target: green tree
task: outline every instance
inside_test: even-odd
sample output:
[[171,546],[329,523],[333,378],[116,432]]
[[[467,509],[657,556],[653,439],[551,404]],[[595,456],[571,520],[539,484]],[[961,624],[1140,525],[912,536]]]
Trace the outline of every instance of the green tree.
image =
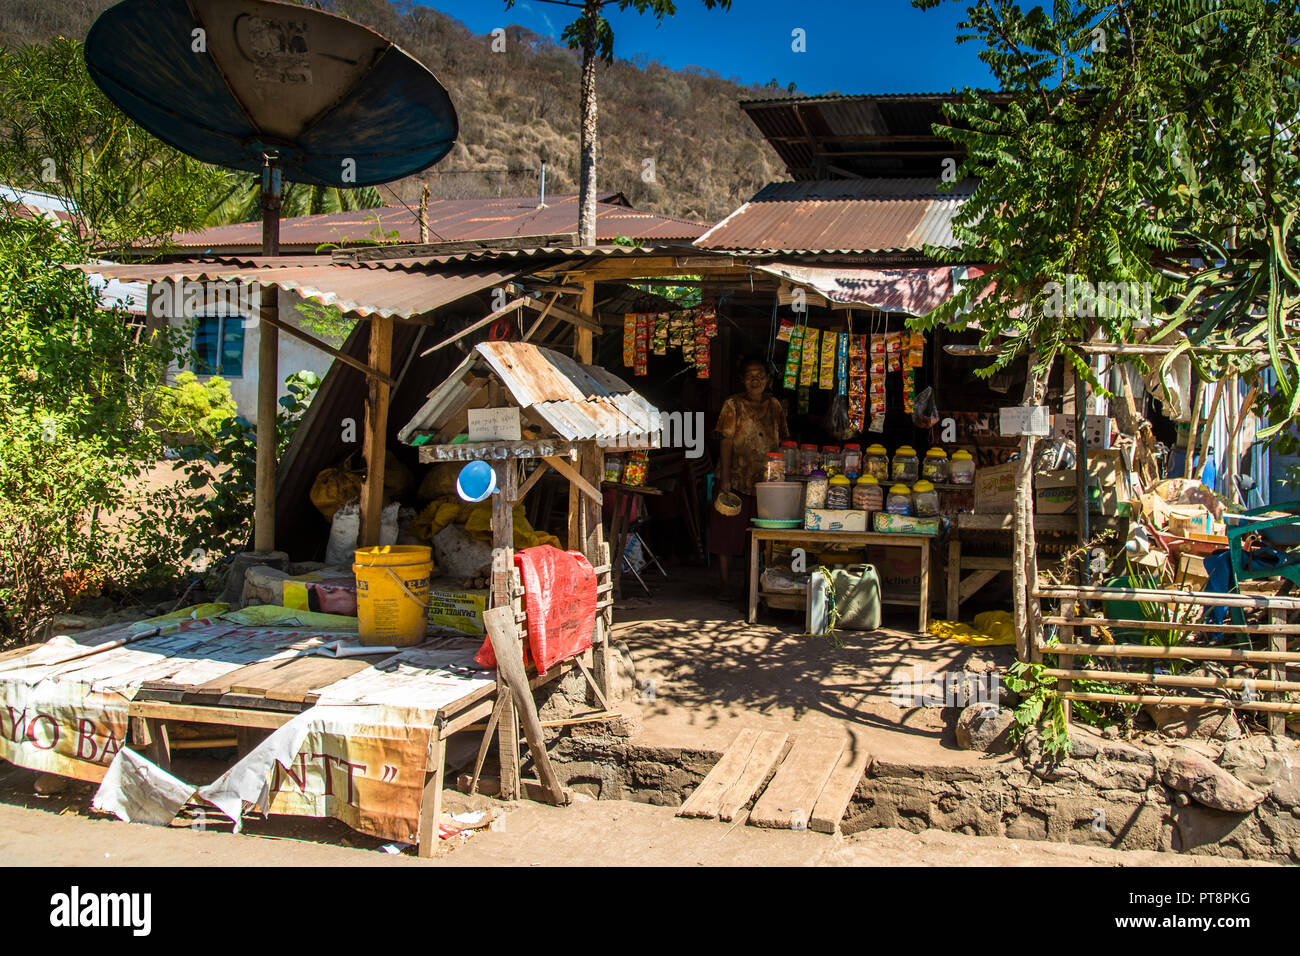
[[[1294,42],[1300,31],[1296,6],[1256,0],[1080,0],[1027,9],[1007,0],[981,0],[970,7],[958,42],[977,41],[1000,90],[995,95],[968,90],[963,101],[944,109],[950,124],[937,130],[965,148],[967,156],[953,178],[975,177],[978,188],[955,221],[957,248],[929,250],[944,261],[987,264],[991,272],[914,325],[921,328],[977,322],[985,345],[1000,350],[987,373],[1026,357],[1030,367],[1023,403],[1041,403],[1046,372],[1060,355],[1085,379],[1097,380],[1075,343],[1103,334],[1111,341],[1132,341],[1139,318],[1156,326],[1155,338],[1172,342],[1175,329],[1190,324],[1195,342],[1268,342],[1282,398],[1292,413],[1300,400],[1294,377],[1295,258],[1289,251],[1298,195],[1293,127],[1300,110]],[[1024,593],[1036,577],[1029,486],[1034,438],[1023,442],[1016,511],[1015,606],[1019,646],[1027,648],[1031,633]],[[1077,298],[1070,289],[1127,289],[1130,282],[1150,291],[1152,314],[1126,297]],[[918,7],[933,7],[941,0],[914,0]]]
[[[561,37],[572,48],[582,51],[579,204],[579,243],[585,246],[596,245],[596,158],[598,147],[598,118],[596,80],[596,63],[598,55],[608,65],[613,63],[614,34],[612,28],[601,12],[604,8],[615,5],[621,10],[634,9],[638,14],[652,13],[658,22],[676,13],[674,0],[545,0],[548,2],[581,10],[581,15],[563,29]],[[729,9],[731,0],[702,0],[707,9]],[[506,0],[506,9],[512,8],[516,0]]]
[[66,203],[75,235],[88,247],[108,254],[136,243],[159,245],[173,233],[202,226],[214,193],[224,181],[221,171],[176,151],[149,134],[120,113],[92,81],[86,69],[80,43],[61,38],[47,45],[31,45],[0,52],[0,179],[9,184],[57,196]]

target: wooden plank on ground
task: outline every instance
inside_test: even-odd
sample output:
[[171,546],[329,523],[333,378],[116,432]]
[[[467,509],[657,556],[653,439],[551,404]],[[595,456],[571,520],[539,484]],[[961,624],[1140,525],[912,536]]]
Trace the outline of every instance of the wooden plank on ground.
[[763,785],[768,781],[787,748],[788,734],[774,731],[765,731],[760,734],[745,770],[720,800],[718,818],[724,822],[730,822],[738,818]]
[[816,803],[844,751],[844,740],[824,735],[805,734],[796,738],[788,754],[750,814],[750,823],[764,827],[788,829],[792,828],[792,811],[802,811],[806,819],[810,818]]
[[[291,660],[274,673],[271,682],[261,692],[270,700],[305,701],[310,697],[312,691],[320,689],[368,668],[377,658],[344,658],[310,657]],[[231,693],[253,693],[251,689],[244,688],[241,682],[232,686]]]
[[747,728],[741,730],[700,784],[677,811],[677,816],[691,818],[717,818],[722,798],[738,780],[748,764],[759,737],[759,730]]
[[818,832],[833,833],[839,825],[870,760],[870,755],[861,739],[855,737],[854,741],[844,749],[839,761],[829,778],[819,797],[808,822],[809,828]]

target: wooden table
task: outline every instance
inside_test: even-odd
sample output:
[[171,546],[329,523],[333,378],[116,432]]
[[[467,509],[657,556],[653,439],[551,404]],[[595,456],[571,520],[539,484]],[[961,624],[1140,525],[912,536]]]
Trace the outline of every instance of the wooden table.
[[[1014,532],[1014,516],[1005,513],[987,514],[962,513],[955,516],[948,546],[946,601],[946,618],[955,621],[959,619],[960,605],[971,597],[1000,573],[1013,571],[1013,561],[1011,555],[990,557],[972,556],[962,557],[961,531],[978,531],[1010,533]],[[1077,533],[1079,516],[1072,514],[1036,515],[1034,525],[1036,533]],[[1125,517],[1091,514],[1089,518],[1090,527],[1097,530],[1115,530],[1125,534],[1129,519]]]
[[[777,542],[800,545],[846,545],[853,547],[873,545],[919,549],[921,563],[919,596],[915,598],[890,596],[882,592],[882,604],[919,605],[918,631],[923,634],[927,631],[930,593],[930,545],[935,536],[922,534],[807,530],[803,529],[762,529],[754,527],[751,532],[750,581],[748,613],[748,623],[755,623],[760,595],[759,578],[759,550],[762,542]],[[790,598],[798,595],[784,592],[764,592],[763,598],[770,601],[772,596]]]

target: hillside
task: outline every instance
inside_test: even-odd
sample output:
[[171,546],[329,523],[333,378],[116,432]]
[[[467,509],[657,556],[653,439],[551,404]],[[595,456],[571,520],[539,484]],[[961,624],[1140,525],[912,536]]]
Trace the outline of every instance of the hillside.
[[[577,53],[520,27],[508,27],[505,53],[491,51],[491,36],[473,34],[463,24],[428,7],[385,0],[336,0],[318,4],[381,31],[426,64],[450,90],[461,120],[461,137],[453,152],[429,173],[380,188],[386,201],[414,201],[426,180],[434,197],[530,194],[538,189],[539,162],[546,161],[548,192],[577,192],[580,60]],[[713,223],[727,214],[771,179],[784,178],[784,167],[736,105],[738,99],[771,94],[770,90],[739,85],[705,70],[676,71],[640,58],[599,67],[598,84],[601,137],[598,185],[602,193],[622,191],[636,207]],[[109,0],[0,0],[0,44],[42,41],[61,35],[80,39]],[[654,160],[655,182],[643,181],[644,159]],[[718,13],[720,25],[733,13]]]

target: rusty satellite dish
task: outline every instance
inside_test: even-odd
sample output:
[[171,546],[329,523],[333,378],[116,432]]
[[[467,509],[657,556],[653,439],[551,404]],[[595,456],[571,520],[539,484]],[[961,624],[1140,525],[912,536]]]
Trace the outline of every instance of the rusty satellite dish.
[[360,24],[315,9],[269,0],[125,0],[102,13],[86,36],[85,57],[90,75],[112,101],[142,127],[175,148],[205,162],[251,172],[277,166],[288,180],[349,189],[388,182],[433,166],[451,150],[458,134],[458,118],[446,89],[428,69],[389,40]]

